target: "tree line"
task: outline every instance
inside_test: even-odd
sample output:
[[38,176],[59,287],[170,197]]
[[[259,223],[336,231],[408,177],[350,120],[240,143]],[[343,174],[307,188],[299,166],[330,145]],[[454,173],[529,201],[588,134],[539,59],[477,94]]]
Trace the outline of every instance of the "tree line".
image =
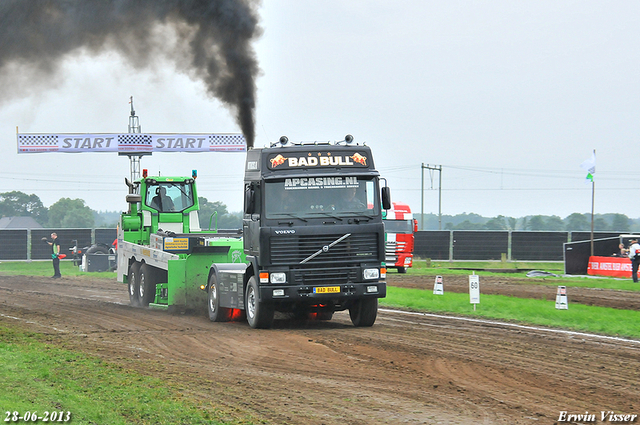
[[[31,217],[39,224],[46,228],[115,228],[119,220],[120,212],[114,211],[96,211],[87,206],[84,200],[80,199],[61,198],[49,207],[45,207],[37,195],[25,193],[18,191],[0,193],[0,217]],[[236,229],[242,228],[242,212],[230,213],[224,203],[216,201],[211,203],[205,197],[199,197],[200,210],[199,215],[201,229],[208,229],[211,222],[211,228]]]
[[[441,221],[441,230],[520,230],[543,231],[591,231],[591,213],[573,213],[564,218],[554,215],[549,216],[543,215],[534,215],[517,218],[499,215],[495,217],[488,218],[472,213],[454,215],[443,215]],[[594,231],[608,231],[624,233],[640,231],[640,219],[632,219],[624,214],[611,213],[607,214],[594,214]],[[419,227],[422,224],[424,230],[439,230],[439,219],[437,214],[424,214],[423,220],[421,224],[420,214],[415,214]]]
[[[0,217],[9,217],[26,216],[31,217],[44,228],[92,228],[96,227],[115,228],[119,220],[120,212],[114,211],[96,211],[87,206],[82,199],[61,198],[48,208],[44,206],[38,196],[17,191],[0,193]],[[420,214],[413,214],[422,230],[438,230],[440,226],[444,230],[521,230],[544,231],[589,231],[591,227],[591,214],[574,213],[564,218],[557,216],[535,215],[517,218],[499,215],[490,219],[474,213],[464,213],[456,215],[443,215],[440,224],[438,214],[425,214],[421,219]],[[218,201],[210,201],[206,198],[199,197],[200,210],[199,214],[200,228],[238,229],[242,227],[242,212],[229,212],[225,204]],[[623,214],[610,213],[612,214],[596,214],[594,218],[594,231],[633,232],[640,232],[640,219],[632,219]]]

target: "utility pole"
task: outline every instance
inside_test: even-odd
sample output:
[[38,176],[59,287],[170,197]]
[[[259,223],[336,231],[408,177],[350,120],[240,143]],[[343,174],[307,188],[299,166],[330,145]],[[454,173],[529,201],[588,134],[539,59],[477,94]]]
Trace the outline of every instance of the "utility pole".
[[[128,156],[130,161],[130,176],[132,182],[140,179],[141,173],[140,163],[142,156],[152,155],[152,152],[119,152],[119,156]],[[135,112],[133,102],[133,95],[130,99],[131,110],[129,118],[128,133],[141,133],[141,128],[139,118]]]
[[[591,256],[594,256],[594,218],[595,196],[595,180],[592,176],[592,194],[591,217],[591,231],[590,240]],[[594,159],[596,150],[594,148],[593,153]],[[594,172],[595,174],[595,169]]]
[[[425,166],[423,162],[421,166],[422,178],[421,203],[422,203],[421,214],[421,226],[420,230],[424,230],[424,223],[423,225],[424,217],[424,170],[427,169],[431,171],[439,171],[439,181],[438,185],[439,197],[439,208],[438,212],[439,218],[439,230],[442,230],[442,218],[441,207],[442,203],[441,198],[442,169],[442,165],[435,166],[431,166],[428,164]],[[433,189],[433,180],[431,177],[431,189]]]

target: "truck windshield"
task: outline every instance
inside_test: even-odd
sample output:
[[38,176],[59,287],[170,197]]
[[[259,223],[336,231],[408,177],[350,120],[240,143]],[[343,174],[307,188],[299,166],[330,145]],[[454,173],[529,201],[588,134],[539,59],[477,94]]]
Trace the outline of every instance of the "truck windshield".
[[389,233],[412,234],[413,232],[413,225],[412,220],[390,220],[388,219],[383,221],[385,229],[385,232]]
[[194,200],[193,196],[192,185],[181,182],[159,182],[153,185],[148,185],[146,196],[146,205],[161,212],[177,212],[182,211],[194,205]]
[[338,217],[343,216],[369,216],[379,213],[379,204],[375,180],[356,177],[310,177],[306,178],[288,178],[281,180],[265,182],[266,218],[298,217],[310,218],[329,215]]

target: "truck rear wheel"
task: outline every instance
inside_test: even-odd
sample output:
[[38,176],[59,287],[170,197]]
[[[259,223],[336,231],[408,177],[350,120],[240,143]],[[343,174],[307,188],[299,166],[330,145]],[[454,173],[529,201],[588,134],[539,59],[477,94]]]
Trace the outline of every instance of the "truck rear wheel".
[[139,281],[140,263],[135,262],[130,265],[127,277],[128,283],[128,289],[130,300],[130,304],[136,307],[140,306],[139,291]]
[[210,321],[215,322],[225,322],[230,320],[231,316],[231,309],[220,306],[220,293],[217,280],[215,275],[211,275],[209,279],[208,302],[208,312]]
[[263,302],[259,302],[259,290],[255,276],[252,276],[247,283],[245,295],[245,310],[248,322],[251,327],[255,329],[258,328],[266,329],[272,326],[274,315],[274,311],[273,307]]
[[349,310],[350,317],[354,326],[359,327],[369,327],[373,325],[377,317],[378,305],[378,298],[365,298],[356,302]]
[[155,299],[155,288],[156,282],[155,275],[154,271],[152,267],[146,264],[141,264],[140,270],[138,274],[139,278],[138,287],[139,301],[141,306],[146,307]]

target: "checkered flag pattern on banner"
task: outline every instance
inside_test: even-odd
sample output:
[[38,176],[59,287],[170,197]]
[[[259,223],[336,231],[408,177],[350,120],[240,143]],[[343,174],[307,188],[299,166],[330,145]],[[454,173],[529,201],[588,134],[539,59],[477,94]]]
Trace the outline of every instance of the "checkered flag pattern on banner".
[[18,135],[19,152],[44,152],[57,151],[59,150],[58,143],[58,135],[49,134],[49,135]]
[[240,134],[226,135],[222,134],[214,134],[209,136],[209,146],[210,151],[246,151],[246,142],[244,136]]
[[118,134],[118,151],[153,151],[152,136],[147,134],[133,133],[129,133],[125,134]]

